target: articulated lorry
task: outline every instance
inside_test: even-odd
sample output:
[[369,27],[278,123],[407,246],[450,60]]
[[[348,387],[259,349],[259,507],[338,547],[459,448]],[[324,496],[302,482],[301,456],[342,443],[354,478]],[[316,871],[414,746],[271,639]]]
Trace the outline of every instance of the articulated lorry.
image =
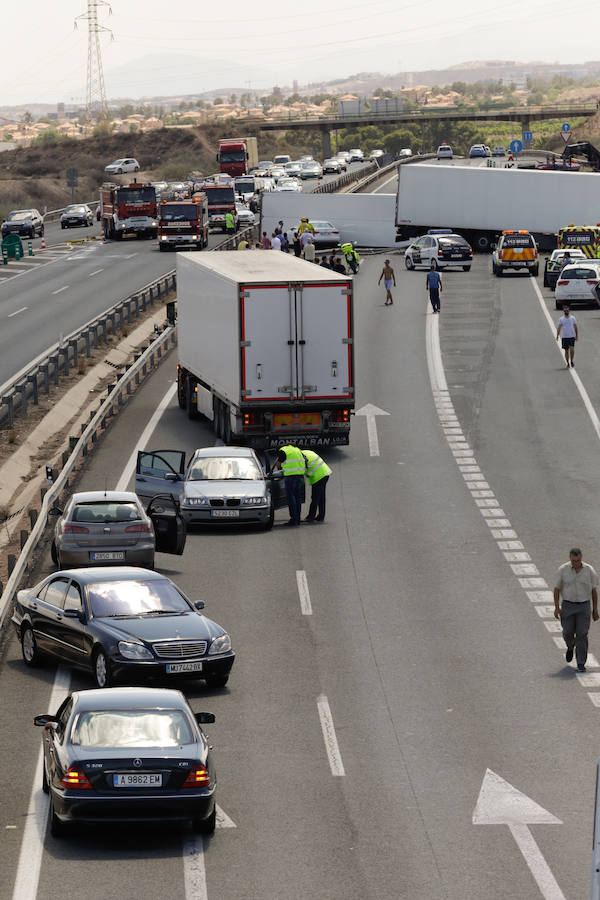
[[237,231],[238,219],[236,209],[236,197],[233,185],[222,185],[206,183],[201,186],[201,191],[206,195],[208,204],[208,222],[211,229],[221,229],[224,233],[226,230],[226,214],[229,212],[233,215]]
[[221,252],[198,256],[186,254],[177,258],[178,402],[191,419],[203,416],[213,422],[215,434],[227,444],[237,443],[262,449],[277,447],[290,442],[307,448],[349,444],[350,417],[354,405],[353,279],[282,253],[248,252]]
[[429,228],[447,227],[464,236],[473,248],[482,252],[488,251],[501,233],[508,229],[527,230],[534,236],[539,249],[551,250],[557,247],[557,231],[570,222],[594,223],[598,220],[600,205],[600,183],[596,174],[498,168],[417,164],[399,167],[396,206],[396,241],[403,241],[426,233]]
[[193,200],[183,201],[168,201],[160,204],[159,208],[158,245],[160,252],[181,247],[189,249],[202,249],[207,245],[209,229],[208,220],[208,205],[206,193],[195,193]]
[[221,172],[234,176],[240,176],[249,173],[258,166],[258,150],[256,137],[247,137],[234,139],[221,140],[216,158]]
[[142,236],[156,238],[158,230],[156,189],[151,185],[143,185],[135,182],[129,185],[120,185],[109,183],[103,184],[100,193],[100,220],[105,238],[119,240],[128,235]]

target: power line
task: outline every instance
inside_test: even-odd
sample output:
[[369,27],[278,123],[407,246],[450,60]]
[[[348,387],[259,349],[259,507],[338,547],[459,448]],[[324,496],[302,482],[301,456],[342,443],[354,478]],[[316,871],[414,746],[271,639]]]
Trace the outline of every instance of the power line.
[[96,112],[99,118],[108,118],[108,112],[101,54],[100,35],[103,32],[109,33],[114,41],[114,36],[111,30],[98,23],[98,6],[108,7],[109,14],[113,14],[109,3],[104,0],[87,0],[87,12],[76,17],[74,24],[76,29],[78,20],[86,20],[88,24],[88,48],[87,71],[86,100],[86,111],[90,120]]

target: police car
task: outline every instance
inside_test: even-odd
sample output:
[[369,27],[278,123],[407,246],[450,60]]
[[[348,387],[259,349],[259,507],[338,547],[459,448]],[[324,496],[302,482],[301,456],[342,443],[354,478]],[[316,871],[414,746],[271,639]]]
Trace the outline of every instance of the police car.
[[429,229],[426,235],[416,238],[405,250],[405,264],[407,269],[412,270],[419,266],[440,269],[452,266],[461,266],[464,271],[469,271],[471,267],[473,252],[469,244],[461,235],[453,233],[451,229]]

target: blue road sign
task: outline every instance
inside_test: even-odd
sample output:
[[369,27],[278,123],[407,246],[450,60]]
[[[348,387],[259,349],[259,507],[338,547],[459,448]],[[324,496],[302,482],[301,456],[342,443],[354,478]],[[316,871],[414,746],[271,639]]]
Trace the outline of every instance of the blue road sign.
[[563,123],[561,126],[561,131],[564,132],[570,132],[571,130],[571,128],[570,123]]
[[509,148],[512,153],[519,153],[523,150],[523,145],[521,141],[517,139],[515,139],[510,143]]
[[531,131],[524,131],[522,134],[522,138],[524,143],[531,143],[533,139],[533,135]]

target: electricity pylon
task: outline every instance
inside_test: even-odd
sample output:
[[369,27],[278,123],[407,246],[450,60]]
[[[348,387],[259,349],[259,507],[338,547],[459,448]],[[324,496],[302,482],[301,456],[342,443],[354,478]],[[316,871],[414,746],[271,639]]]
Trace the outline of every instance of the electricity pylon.
[[100,34],[105,31],[110,34],[113,41],[114,36],[111,30],[98,23],[98,7],[103,6],[108,8],[110,14],[112,14],[111,5],[105,0],[87,0],[87,12],[76,17],[74,24],[76,29],[78,20],[88,20],[88,49],[87,72],[86,105],[86,114],[91,119],[95,113],[100,118],[107,118],[108,112],[101,55]]

